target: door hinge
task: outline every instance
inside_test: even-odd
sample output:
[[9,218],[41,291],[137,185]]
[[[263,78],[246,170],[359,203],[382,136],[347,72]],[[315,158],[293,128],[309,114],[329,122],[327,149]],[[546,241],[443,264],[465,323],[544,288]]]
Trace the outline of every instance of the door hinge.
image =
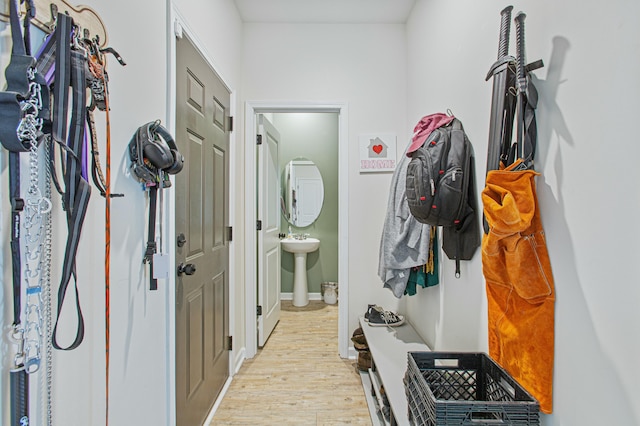
[[256,141],[257,145],[261,145],[262,143],[262,135],[257,135]]
[[227,241],[229,241],[229,242],[233,240],[233,230],[232,226],[227,226]]
[[257,306],[257,312],[256,310],[257,316],[262,316],[262,306],[260,305]]
[[229,116],[228,119],[228,131],[231,132],[234,130],[234,118],[233,116]]
[[174,24],[174,34],[177,39],[182,39],[183,37],[183,28],[179,21],[175,19]]
[[229,350],[233,350],[233,336],[227,336],[226,341],[226,345],[225,349],[231,351]]
[[257,220],[256,227],[256,228],[258,231],[262,230],[262,222],[261,220]]

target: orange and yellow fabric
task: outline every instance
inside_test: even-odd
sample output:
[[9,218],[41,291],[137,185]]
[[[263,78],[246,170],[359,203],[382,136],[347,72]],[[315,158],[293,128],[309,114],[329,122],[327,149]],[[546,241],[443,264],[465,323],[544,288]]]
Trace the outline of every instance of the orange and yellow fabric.
[[482,240],[482,258],[488,302],[489,355],[506,370],[539,401],[541,412],[552,413],[552,395],[554,352],[554,322],[555,288],[544,233],[539,214],[535,183],[535,177],[540,174],[532,170],[517,170],[520,160],[502,170],[490,171],[487,175],[485,188],[482,193],[484,213],[490,229]]

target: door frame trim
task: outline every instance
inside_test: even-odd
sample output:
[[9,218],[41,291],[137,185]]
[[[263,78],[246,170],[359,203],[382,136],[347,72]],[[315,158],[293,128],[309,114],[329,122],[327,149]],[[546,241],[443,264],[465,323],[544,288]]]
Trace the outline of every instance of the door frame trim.
[[246,101],[245,106],[245,261],[245,278],[246,358],[253,358],[257,352],[257,317],[256,313],[257,299],[257,273],[256,268],[257,256],[256,252],[257,238],[255,227],[257,218],[256,181],[256,156],[255,143],[257,131],[256,114],[263,113],[310,112],[331,112],[338,113],[339,129],[338,135],[339,177],[338,183],[339,189],[338,199],[339,203],[338,226],[338,279],[340,296],[338,326],[338,348],[340,357],[348,359],[348,315],[349,311],[348,258],[348,113],[348,104],[344,102],[289,102],[267,101]]
[[[171,134],[175,134],[176,118],[176,38],[186,36],[230,93],[230,104],[229,108],[231,115],[239,116],[237,105],[237,92],[220,71],[219,67],[206,52],[205,45],[197,36],[173,0],[168,4],[167,25],[167,66],[166,70],[168,83],[167,94],[166,127]],[[176,425],[176,386],[175,321],[176,317],[175,302],[175,291],[176,279],[175,274],[171,274],[166,283],[165,294],[166,300],[165,317],[167,365],[165,369],[167,386],[165,407],[168,426]],[[175,252],[169,242],[175,241],[175,191],[168,191],[164,219],[166,232],[163,240],[165,252],[170,254],[170,271],[176,271]],[[236,149],[237,129],[229,134],[230,149],[229,154],[229,214],[227,226],[235,227],[236,160],[237,154]],[[229,307],[228,314],[229,336],[237,335],[234,312],[236,295],[235,286],[236,278],[235,269],[236,259],[234,255],[235,249],[234,241],[229,241]],[[243,356],[244,348],[235,348],[227,353],[229,357],[229,377],[220,395],[223,395],[235,371],[236,359]],[[221,398],[217,399],[211,412],[215,411],[216,406]],[[175,176],[170,176],[171,181],[175,184]]]

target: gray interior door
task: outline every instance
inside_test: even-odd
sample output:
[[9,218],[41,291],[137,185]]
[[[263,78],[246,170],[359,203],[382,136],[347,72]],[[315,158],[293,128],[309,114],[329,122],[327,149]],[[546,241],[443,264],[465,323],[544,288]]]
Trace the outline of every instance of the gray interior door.
[[175,186],[176,202],[176,265],[192,266],[176,277],[176,409],[178,426],[202,425],[229,375],[229,353],[227,348],[229,300],[229,248],[227,236],[229,189],[229,115],[230,95],[228,90],[186,36],[176,42],[176,140],[179,150],[185,157],[185,169],[176,176]]

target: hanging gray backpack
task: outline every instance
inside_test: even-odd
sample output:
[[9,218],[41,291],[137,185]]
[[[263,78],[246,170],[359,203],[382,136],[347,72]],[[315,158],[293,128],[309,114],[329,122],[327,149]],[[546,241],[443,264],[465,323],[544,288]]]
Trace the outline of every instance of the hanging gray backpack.
[[443,249],[448,258],[456,261],[456,277],[460,277],[460,260],[470,260],[480,244],[480,235],[477,210],[475,179],[474,151],[460,121],[454,118],[449,124],[435,129],[429,135],[422,146],[410,154],[411,158],[407,171],[406,186],[407,201],[411,214],[421,223],[443,227]]

